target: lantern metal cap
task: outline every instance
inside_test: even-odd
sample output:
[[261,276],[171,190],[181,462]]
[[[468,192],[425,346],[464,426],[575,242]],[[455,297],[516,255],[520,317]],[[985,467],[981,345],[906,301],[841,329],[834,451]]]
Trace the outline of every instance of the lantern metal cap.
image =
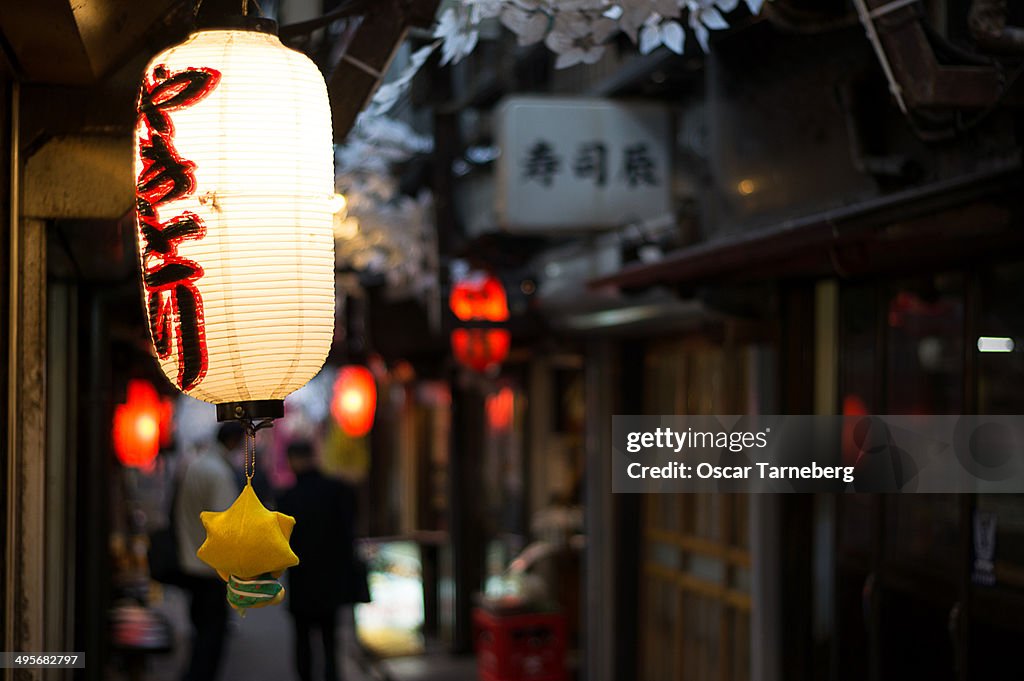
[[200,15],[196,20],[196,30],[244,30],[264,33],[276,36],[278,35],[278,23],[271,19],[262,17],[237,15],[221,15],[206,17]]
[[218,422],[234,420],[252,422],[259,420],[281,418],[284,414],[284,400],[253,400],[247,401],[220,403],[216,405]]

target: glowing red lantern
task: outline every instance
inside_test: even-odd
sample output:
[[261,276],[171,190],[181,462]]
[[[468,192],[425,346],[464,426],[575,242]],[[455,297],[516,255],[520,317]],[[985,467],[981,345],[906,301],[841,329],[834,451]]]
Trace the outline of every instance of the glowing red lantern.
[[462,365],[482,373],[498,366],[507,358],[511,342],[510,333],[506,329],[473,327],[475,322],[483,325],[508,321],[509,315],[506,293],[500,281],[493,275],[476,273],[454,284],[449,299],[449,307],[456,318],[465,323],[467,327],[454,330],[451,335],[451,343],[454,356]]
[[472,328],[454,330],[451,335],[451,343],[454,356],[462,365],[482,373],[501,364],[507,358],[510,347],[510,335],[507,330],[499,329],[484,329]]
[[113,430],[114,452],[123,466],[144,469],[150,469],[159,452],[162,432],[162,424],[167,407],[162,405],[156,390],[148,381],[133,379],[128,382],[126,402],[115,407]]
[[491,428],[498,432],[507,432],[513,422],[515,398],[513,390],[507,386],[502,388],[498,392],[487,397],[485,406],[488,422]]
[[507,321],[509,317],[506,293],[500,281],[492,275],[486,274],[467,277],[453,286],[449,301],[450,309],[460,321],[478,321],[501,322]]
[[335,382],[331,409],[333,417],[344,432],[351,437],[361,437],[366,435],[372,427],[375,414],[377,394],[374,376],[366,367],[355,365],[342,367]]

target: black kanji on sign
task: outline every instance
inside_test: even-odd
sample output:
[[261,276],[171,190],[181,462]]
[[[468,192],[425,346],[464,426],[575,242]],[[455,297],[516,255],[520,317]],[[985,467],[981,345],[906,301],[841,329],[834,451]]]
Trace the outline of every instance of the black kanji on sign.
[[578,178],[584,179],[591,178],[596,186],[605,186],[607,179],[606,161],[607,155],[607,148],[603,142],[594,141],[581,145],[576,156],[573,171]]
[[550,187],[553,181],[554,175],[558,172],[561,165],[561,159],[555,155],[552,147],[547,141],[539,140],[529,149],[524,166],[524,179],[529,180],[535,180],[546,187]]
[[635,187],[640,184],[656,186],[658,182],[655,172],[655,167],[645,143],[639,143],[624,148],[623,173],[627,182],[630,187]]

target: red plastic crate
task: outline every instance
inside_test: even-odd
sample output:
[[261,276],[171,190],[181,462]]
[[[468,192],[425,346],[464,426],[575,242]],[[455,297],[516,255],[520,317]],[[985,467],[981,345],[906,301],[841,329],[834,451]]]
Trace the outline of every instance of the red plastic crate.
[[481,681],[565,681],[566,625],[564,616],[560,613],[534,613],[507,615],[500,615],[477,607],[473,614],[479,675]]

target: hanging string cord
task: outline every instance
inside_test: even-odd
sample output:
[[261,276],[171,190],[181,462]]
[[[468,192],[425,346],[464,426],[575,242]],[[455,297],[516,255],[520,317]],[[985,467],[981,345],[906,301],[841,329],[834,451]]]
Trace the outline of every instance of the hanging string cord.
[[256,436],[258,430],[273,426],[273,418],[268,418],[256,421],[252,420],[243,420],[242,422],[245,432],[245,449],[243,465],[243,471],[248,483],[251,483],[255,472]]
[[255,430],[247,430],[245,441],[245,456],[243,466],[243,471],[247,480],[247,484],[251,484],[255,470]]

